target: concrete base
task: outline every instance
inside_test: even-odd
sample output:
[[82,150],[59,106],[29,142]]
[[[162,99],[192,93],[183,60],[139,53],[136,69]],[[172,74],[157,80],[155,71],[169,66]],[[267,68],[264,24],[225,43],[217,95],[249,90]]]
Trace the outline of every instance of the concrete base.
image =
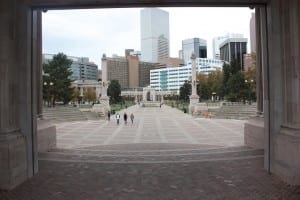
[[108,105],[106,104],[102,104],[102,103],[100,104],[94,104],[91,110],[91,112],[94,112],[104,116],[106,116],[108,112],[110,109],[109,103]]
[[104,96],[100,97],[100,104],[104,105],[109,106],[109,99],[111,99],[107,96]]
[[37,128],[38,146],[38,152],[46,152],[50,150],[51,149],[56,148],[56,126],[52,124],[49,120],[41,119],[39,120],[37,120]]
[[285,128],[281,129],[281,133],[276,136],[274,140],[274,159],[272,158],[271,166],[272,172],[279,176],[280,177],[286,182],[289,184],[294,185],[300,185],[300,161],[299,157],[300,153],[300,136],[298,135],[296,136],[291,134],[289,134],[294,132],[294,130],[289,130]]
[[13,188],[22,183],[27,179],[27,165],[26,146],[25,137],[19,132],[15,132],[13,133],[8,133],[7,135],[3,134],[0,135],[0,189],[9,190],[13,189]]
[[200,103],[199,102],[199,96],[197,95],[191,95],[190,97],[189,112],[189,113],[193,115],[196,111],[196,104]]
[[260,149],[264,149],[264,144],[265,146],[264,140],[265,142],[264,131],[264,118],[260,117],[254,117],[250,119],[245,123],[244,132],[244,141],[245,145],[253,148]]

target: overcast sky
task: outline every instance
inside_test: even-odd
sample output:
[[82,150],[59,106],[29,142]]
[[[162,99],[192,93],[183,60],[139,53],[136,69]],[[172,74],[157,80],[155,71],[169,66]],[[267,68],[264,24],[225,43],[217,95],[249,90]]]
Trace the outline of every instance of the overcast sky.
[[[51,53],[55,54],[61,52],[71,56],[88,57],[100,67],[101,57],[104,52],[108,56],[115,54],[124,56],[124,49],[131,49],[140,50],[140,8],[126,8],[121,9],[101,9],[49,11],[43,14],[43,53]],[[242,33],[248,40],[249,45],[250,40],[249,22],[253,11],[248,8],[161,8],[169,12],[170,30],[170,57],[178,57],[178,52],[181,48],[181,43],[183,39],[197,37],[202,38],[207,40],[208,48],[208,57],[212,58],[212,37],[221,36],[227,33]],[[248,52],[250,50],[248,45]]]

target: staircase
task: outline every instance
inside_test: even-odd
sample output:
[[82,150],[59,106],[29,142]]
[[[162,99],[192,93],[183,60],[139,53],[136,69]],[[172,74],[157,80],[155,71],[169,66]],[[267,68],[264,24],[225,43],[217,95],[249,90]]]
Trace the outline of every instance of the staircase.
[[249,105],[247,104],[237,104],[235,105],[223,105],[218,109],[209,109],[209,111],[211,114],[213,118],[232,119],[249,119],[249,117],[257,115],[256,114],[257,109],[256,104]]
[[65,106],[58,106],[54,107],[44,107],[43,110],[43,115],[45,119],[49,119],[50,120],[54,123],[65,122],[71,121],[75,121],[94,120],[99,119],[100,116],[98,114],[87,111],[83,112],[78,109],[77,107]]
[[192,162],[202,162],[226,160],[236,160],[263,157],[263,150],[257,150],[243,146],[239,147],[227,147],[223,148],[217,147],[204,147],[200,145],[188,145],[174,144],[128,144],[126,145],[112,145],[73,149],[54,149],[50,152],[39,154],[39,160],[55,161],[62,162],[104,163],[169,163]]

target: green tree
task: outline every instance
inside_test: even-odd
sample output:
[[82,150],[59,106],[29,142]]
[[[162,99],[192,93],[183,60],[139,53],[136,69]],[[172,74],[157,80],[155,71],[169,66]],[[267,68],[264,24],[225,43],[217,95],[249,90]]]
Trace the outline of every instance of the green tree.
[[121,96],[120,98],[121,91],[121,87],[118,81],[119,80],[112,80],[109,85],[107,91],[108,96],[110,96],[110,99],[111,103],[117,103],[121,101]]
[[199,96],[201,101],[206,100],[210,99],[209,98],[209,91],[207,81],[207,75],[199,73],[197,75],[197,93]]
[[249,94],[249,87],[245,82],[245,80],[244,73],[240,72],[238,72],[229,78],[227,85],[228,87],[228,93],[226,97],[228,101],[236,102],[241,101],[247,99],[247,95]]
[[[45,97],[46,95],[48,100],[51,99],[52,106],[53,105],[54,105],[56,101],[61,101],[65,104],[72,100],[73,93],[73,89],[71,85],[72,80],[69,78],[72,73],[70,69],[72,62],[70,59],[68,59],[66,55],[62,53],[58,53],[58,54],[53,56],[53,59],[46,64],[43,64],[43,68],[45,73],[49,75],[48,76],[44,76],[44,81],[47,85],[47,87],[44,87]],[[49,84],[51,83],[52,85]]]
[[179,98],[182,100],[186,101],[188,100],[190,95],[191,95],[192,86],[191,85],[188,81],[184,81],[186,82],[180,87],[180,94]]
[[219,91],[224,95],[227,100],[232,101],[244,101],[248,98],[251,93],[250,88],[251,90],[250,85],[245,83],[245,76],[244,72],[242,72],[239,64],[237,60],[233,59],[230,64],[224,64],[223,67],[223,83],[220,88]]
[[209,73],[207,79],[208,90],[210,98],[214,92],[216,96],[222,97],[222,90],[223,76],[223,72],[219,70],[217,70]]

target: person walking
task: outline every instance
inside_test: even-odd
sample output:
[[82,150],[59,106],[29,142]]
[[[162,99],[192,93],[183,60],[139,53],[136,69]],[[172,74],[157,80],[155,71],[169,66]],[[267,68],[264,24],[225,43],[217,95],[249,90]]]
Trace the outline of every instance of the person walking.
[[108,121],[110,121],[110,118],[111,114],[109,110],[108,111],[107,113]]
[[131,113],[130,118],[133,125],[134,116],[133,113]]
[[120,116],[118,112],[116,115],[117,125],[119,125],[120,120]]
[[124,123],[127,124],[127,113],[125,111],[123,118],[124,116]]

